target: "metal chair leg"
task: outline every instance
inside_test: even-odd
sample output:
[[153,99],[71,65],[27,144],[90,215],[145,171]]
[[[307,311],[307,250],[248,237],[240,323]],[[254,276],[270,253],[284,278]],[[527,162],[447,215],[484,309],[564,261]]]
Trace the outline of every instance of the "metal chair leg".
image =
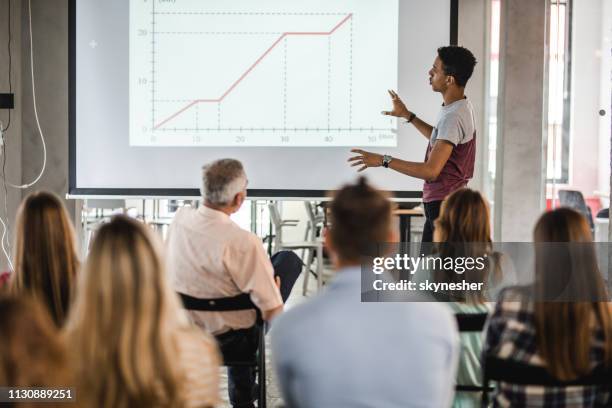
[[306,296],[308,288],[308,284],[310,275],[310,270],[311,266],[314,256],[314,249],[310,248],[308,250],[307,248],[308,254],[308,255],[304,263],[303,274],[303,296]]
[[319,244],[319,245],[316,250],[317,252],[317,289],[320,290],[323,284],[323,251],[322,244]]
[[265,329],[265,325],[261,327],[260,336],[259,359],[258,375],[259,379],[259,389],[258,408],[266,408],[267,403],[266,400],[266,364]]

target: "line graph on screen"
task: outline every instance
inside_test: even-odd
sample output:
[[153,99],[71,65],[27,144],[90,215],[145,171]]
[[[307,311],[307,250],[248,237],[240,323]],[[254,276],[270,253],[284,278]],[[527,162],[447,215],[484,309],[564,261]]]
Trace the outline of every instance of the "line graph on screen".
[[[186,0],[167,1],[153,0],[133,0],[130,6],[130,145],[194,146],[384,146],[395,145],[395,122],[378,114],[382,105],[387,103],[383,92],[397,82],[397,0],[388,2],[388,7],[364,9],[363,2],[353,1],[355,7],[341,10],[330,1],[310,5],[307,11],[301,3],[269,1],[269,9],[245,1],[233,3],[234,10],[212,8],[202,9],[202,2]],[[390,27],[382,31],[376,20],[384,20]],[[345,6],[347,2],[334,1]]]

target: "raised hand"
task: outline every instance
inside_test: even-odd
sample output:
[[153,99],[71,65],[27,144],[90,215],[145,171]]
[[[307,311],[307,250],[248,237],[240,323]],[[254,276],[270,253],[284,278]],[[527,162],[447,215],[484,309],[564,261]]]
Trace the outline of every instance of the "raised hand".
[[361,166],[358,170],[359,173],[369,167],[378,167],[382,165],[382,155],[365,151],[360,149],[352,149],[351,152],[353,153],[357,153],[357,155],[349,158],[347,162],[352,162],[351,167],[357,166]]
[[388,90],[388,92],[391,97],[393,105],[393,110],[389,111],[382,111],[383,115],[395,116],[396,117],[408,118],[410,114],[409,110],[408,110],[403,102],[396,93],[392,90]]

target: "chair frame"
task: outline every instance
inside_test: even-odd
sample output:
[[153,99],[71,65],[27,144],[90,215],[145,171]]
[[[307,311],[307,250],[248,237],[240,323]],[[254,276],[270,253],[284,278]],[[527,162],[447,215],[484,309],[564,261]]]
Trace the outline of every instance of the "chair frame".
[[256,321],[259,331],[259,343],[258,352],[255,361],[226,361],[224,356],[223,363],[224,366],[243,367],[256,367],[257,375],[259,385],[258,402],[258,407],[266,408],[266,359],[265,336],[265,322],[263,321],[261,311],[252,301],[249,294],[242,294],[232,297],[208,299],[197,298],[182,293],[178,293],[185,309],[192,311],[199,311],[220,312],[250,310],[255,309],[257,316]]
[[[490,355],[485,357],[483,367],[483,383],[488,385],[490,381],[504,382],[519,385],[529,385],[555,387],[586,386],[597,386],[606,387],[612,390],[612,368],[600,366],[596,367],[592,372],[585,376],[569,381],[560,381],[555,378],[542,366],[535,366],[513,360],[505,359],[501,359]],[[482,400],[482,407],[487,407],[489,403],[488,393],[483,393]]]
[[[460,333],[475,332],[483,332],[488,317],[488,313],[477,313],[473,314],[467,313],[457,313],[455,316]],[[493,390],[493,388],[488,386],[488,384],[484,382],[484,370],[483,372],[483,381],[482,385],[462,385],[458,384],[455,386],[455,390],[461,392],[480,392],[484,395]]]
[[[311,272],[315,274],[317,279],[317,290],[320,290],[323,285],[323,241],[311,233],[311,240],[300,242],[285,242],[282,238],[282,229],[287,226],[297,226],[297,220],[282,220],[280,212],[276,202],[270,202],[268,205],[271,220],[275,230],[274,241],[274,252],[285,250],[297,251],[298,250],[309,251],[306,260],[302,259],[305,268],[304,272],[303,295],[306,295],[307,291],[308,277]],[[316,254],[317,264],[315,273],[311,271],[311,265],[314,259],[315,252]]]

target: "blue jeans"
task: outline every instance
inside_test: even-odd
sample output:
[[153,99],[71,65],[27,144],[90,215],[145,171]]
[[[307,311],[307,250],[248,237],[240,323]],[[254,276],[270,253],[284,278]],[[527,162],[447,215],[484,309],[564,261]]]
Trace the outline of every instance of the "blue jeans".
[[[248,329],[234,330],[216,336],[224,361],[254,361],[259,345],[258,327],[254,326]],[[255,380],[255,369],[251,367],[228,367],[228,390],[230,402],[234,408],[249,408],[254,407],[254,401],[257,395],[258,387]],[[298,256],[291,251],[281,251],[272,256],[271,260],[274,270],[274,275],[280,277],[281,285],[280,289],[282,300],[286,301],[302,269],[302,262]]]

